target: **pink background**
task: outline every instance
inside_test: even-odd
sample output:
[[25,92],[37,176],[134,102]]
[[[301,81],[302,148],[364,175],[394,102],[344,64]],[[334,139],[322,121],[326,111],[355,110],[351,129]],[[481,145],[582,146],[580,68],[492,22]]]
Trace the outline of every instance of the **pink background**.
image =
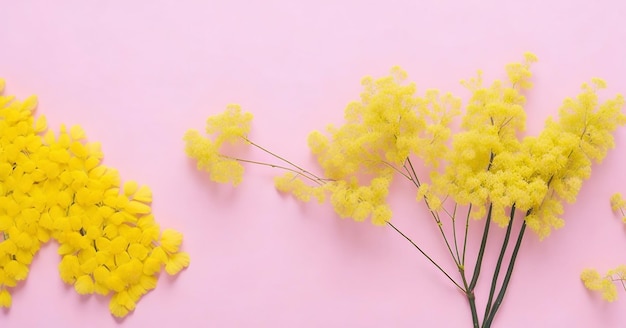
[[[626,90],[626,8],[621,1],[444,1],[263,1],[144,1],[62,1],[64,6],[50,1],[2,1],[0,8],[0,76],[7,80],[7,94],[40,96],[39,114],[45,115],[55,131],[61,123],[82,125],[92,141],[101,141],[108,165],[118,168],[124,180],[132,179],[150,186],[154,193],[154,211],[160,224],[185,233],[184,248],[192,257],[191,267],[173,279],[162,274],[158,287],[141,300],[136,311],[124,320],[116,320],[108,313],[108,298],[80,296],[58,278],[56,243],[47,244],[36,257],[27,281],[14,290],[13,308],[0,312],[1,327],[63,326],[68,327],[163,326],[254,327],[471,327],[466,300],[412,248],[391,230],[337,218],[328,205],[304,204],[276,193],[271,185],[275,171],[250,166],[241,186],[213,185],[184,154],[182,137],[187,128],[203,129],[205,117],[222,111],[228,103],[238,103],[255,114],[251,138],[308,167],[315,167],[305,143],[308,132],[342,120],[344,106],[360,94],[360,79],[366,75],[382,76],[394,65],[401,65],[418,87],[447,89],[466,99],[468,95],[457,82],[483,68],[488,79],[504,77],[504,64],[521,59],[523,52],[534,51],[541,60],[533,67],[535,88],[528,93],[529,134],[538,132],[547,116],[555,114],[563,98],[577,94],[580,84],[598,75],[609,83],[605,98]],[[566,207],[566,226],[541,242],[531,232],[525,239],[505,302],[494,324],[498,327],[626,327],[626,293],[621,289],[619,301],[609,304],[583,288],[578,275],[585,266],[604,270],[626,262],[626,231],[607,203],[612,192],[625,192],[626,128],[616,132],[617,147],[584,185],[577,203]],[[394,184],[394,221],[447,267],[451,267],[437,231],[421,205],[414,204],[407,183]],[[474,251],[482,224],[476,225],[470,236]],[[483,274],[478,293],[484,293],[490,277]],[[485,266],[492,267],[496,253],[493,248]],[[504,232],[495,229],[493,246]],[[262,159],[250,150],[248,157]]]

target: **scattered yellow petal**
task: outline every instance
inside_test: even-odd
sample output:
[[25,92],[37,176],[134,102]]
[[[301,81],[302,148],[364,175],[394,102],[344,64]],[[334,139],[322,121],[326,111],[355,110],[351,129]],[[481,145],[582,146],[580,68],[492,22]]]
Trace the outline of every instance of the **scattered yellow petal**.
[[[2,288],[1,290],[0,288],[0,308],[10,308],[12,303],[12,298],[10,294],[7,289]],[[3,87],[0,80],[0,91]]]
[[172,255],[166,263],[165,268],[166,272],[171,275],[175,275],[184,268],[188,267],[190,260],[189,255],[185,252],[181,252]]
[[175,230],[171,229],[165,229],[162,233],[160,241],[161,246],[166,252],[170,253],[174,253],[178,251],[183,239],[183,235],[179,232]]

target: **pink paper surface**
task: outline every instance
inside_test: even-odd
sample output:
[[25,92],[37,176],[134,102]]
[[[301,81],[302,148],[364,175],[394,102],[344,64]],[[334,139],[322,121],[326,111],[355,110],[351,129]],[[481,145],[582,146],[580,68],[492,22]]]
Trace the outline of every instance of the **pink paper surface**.
[[[13,308],[0,312],[0,327],[166,327],[471,327],[471,317],[465,298],[408,243],[390,229],[339,219],[328,205],[304,204],[274,191],[272,178],[280,172],[249,166],[243,183],[237,187],[213,184],[184,153],[183,133],[190,128],[203,129],[206,117],[221,112],[230,102],[256,114],[250,138],[301,164],[317,169],[305,143],[308,132],[341,121],[346,103],[359,98],[361,77],[385,75],[393,65],[402,65],[421,92],[430,87],[454,92],[466,101],[469,95],[457,82],[483,70],[487,79],[505,78],[504,64],[522,59],[524,51],[534,52],[540,59],[533,67],[535,87],[527,93],[528,133],[538,133],[547,117],[555,114],[564,98],[578,94],[580,85],[595,76],[604,78],[609,86],[603,98],[626,92],[626,6],[620,1],[371,1],[263,1],[4,1],[0,6],[0,76],[8,82],[5,92],[22,98],[35,93],[39,98],[38,114],[45,115],[54,131],[62,124],[81,124],[91,141],[101,141],[106,165],[118,168],[124,180],[135,180],[152,188],[157,222],[184,233],[184,250],[191,254],[191,266],[174,278],[161,274],[158,287],[140,301],[136,310],[123,320],[116,320],[108,313],[108,298],[80,296],[59,279],[57,243],[48,243],[35,258],[28,280],[13,291]],[[603,271],[626,262],[626,230],[608,201],[612,192],[625,192],[626,128],[616,133],[616,147],[585,183],[576,204],[566,206],[566,226],[542,241],[530,232],[524,241],[506,299],[494,323],[494,327],[626,327],[626,292],[620,290],[620,300],[609,304],[583,287],[578,274],[588,266]],[[404,180],[393,185],[394,221],[457,278],[452,261],[432,220]],[[478,307],[482,309],[498,249],[487,252],[484,273],[478,287]],[[469,262],[473,262],[483,222],[471,222]],[[499,244],[504,232],[494,227],[492,246]],[[243,154],[256,159],[264,158],[249,148]]]

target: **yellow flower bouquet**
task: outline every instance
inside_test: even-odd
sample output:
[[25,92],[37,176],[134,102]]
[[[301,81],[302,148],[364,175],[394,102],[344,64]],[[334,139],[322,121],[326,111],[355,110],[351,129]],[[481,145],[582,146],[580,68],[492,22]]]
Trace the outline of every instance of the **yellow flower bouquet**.
[[[490,327],[501,306],[513,273],[516,260],[527,228],[542,238],[549,236],[552,230],[563,226],[563,202],[574,202],[584,180],[590,176],[593,161],[600,162],[614,145],[613,132],[626,122],[623,112],[624,98],[620,95],[605,101],[599,101],[598,92],[607,86],[599,78],[583,85],[580,94],[563,102],[557,119],[548,119],[542,132],[535,136],[520,137],[526,122],[524,91],[532,87],[530,67],[537,57],[527,52],[524,62],[506,65],[507,81],[496,80],[486,87],[480,73],[474,78],[461,82],[472,94],[463,111],[460,99],[448,93],[443,94],[437,90],[427,90],[423,96],[417,96],[415,84],[405,83],[406,73],[399,68],[393,68],[390,75],[379,79],[365,78],[362,82],[364,89],[359,101],[351,102],[345,110],[345,124],[327,127],[326,132],[315,131],[309,135],[308,144],[323,171],[319,176],[247,138],[253,115],[232,104],[223,113],[208,118],[205,135],[190,129],[185,136],[187,155],[197,160],[197,168],[207,171],[214,182],[237,184],[241,182],[245,164],[257,164],[285,170],[285,174],[275,178],[275,186],[279,191],[291,194],[301,201],[317,200],[330,203],[338,215],[360,221],[370,220],[373,224],[388,227],[405,239],[457,289],[466,297],[474,327]],[[418,240],[413,240],[392,222],[392,211],[388,201],[391,181],[397,176],[414,186],[415,199],[422,202],[441,235],[443,244],[458,272],[449,272],[425,251]],[[493,224],[506,230],[493,273],[484,309],[477,309],[475,292]],[[225,151],[224,143],[250,144],[273,159],[267,162],[249,160]],[[467,254],[469,225],[477,224],[479,219],[484,226],[477,254]],[[460,126],[453,125],[462,113]]]

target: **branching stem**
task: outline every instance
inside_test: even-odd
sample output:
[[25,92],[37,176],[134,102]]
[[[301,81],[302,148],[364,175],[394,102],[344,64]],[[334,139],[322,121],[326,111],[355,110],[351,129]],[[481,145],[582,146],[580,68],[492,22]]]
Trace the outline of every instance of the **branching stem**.
[[462,287],[439,265],[419,247],[416,243],[397,228],[391,222],[387,221],[387,223],[390,227],[404,238],[410,243],[424,256],[441,272],[460,290],[464,293],[466,293],[466,290]]
[[[427,196],[424,196],[424,201],[426,205],[434,219],[443,238],[447,248],[452,258],[455,263],[458,267],[460,264],[460,260],[455,256],[449,241],[443,229],[443,223],[440,218],[438,212],[431,207]],[[417,187],[421,185],[415,171],[410,158],[406,158],[410,168],[409,172],[407,168],[407,173],[411,174]]]
[[325,180],[318,178],[314,176],[310,176],[305,172],[284,166],[268,163],[251,160],[244,159],[223,155],[219,155],[224,158],[233,160],[244,163],[248,163],[275,168],[281,169],[295,173],[319,185],[323,185],[325,182]]
[[320,181],[324,181],[326,179],[323,179],[307,170],[282,157],[255,143],[246,137],[242,136],[243,139],[248,143],[268,154],[290,165],[298,170],[302,173]]

